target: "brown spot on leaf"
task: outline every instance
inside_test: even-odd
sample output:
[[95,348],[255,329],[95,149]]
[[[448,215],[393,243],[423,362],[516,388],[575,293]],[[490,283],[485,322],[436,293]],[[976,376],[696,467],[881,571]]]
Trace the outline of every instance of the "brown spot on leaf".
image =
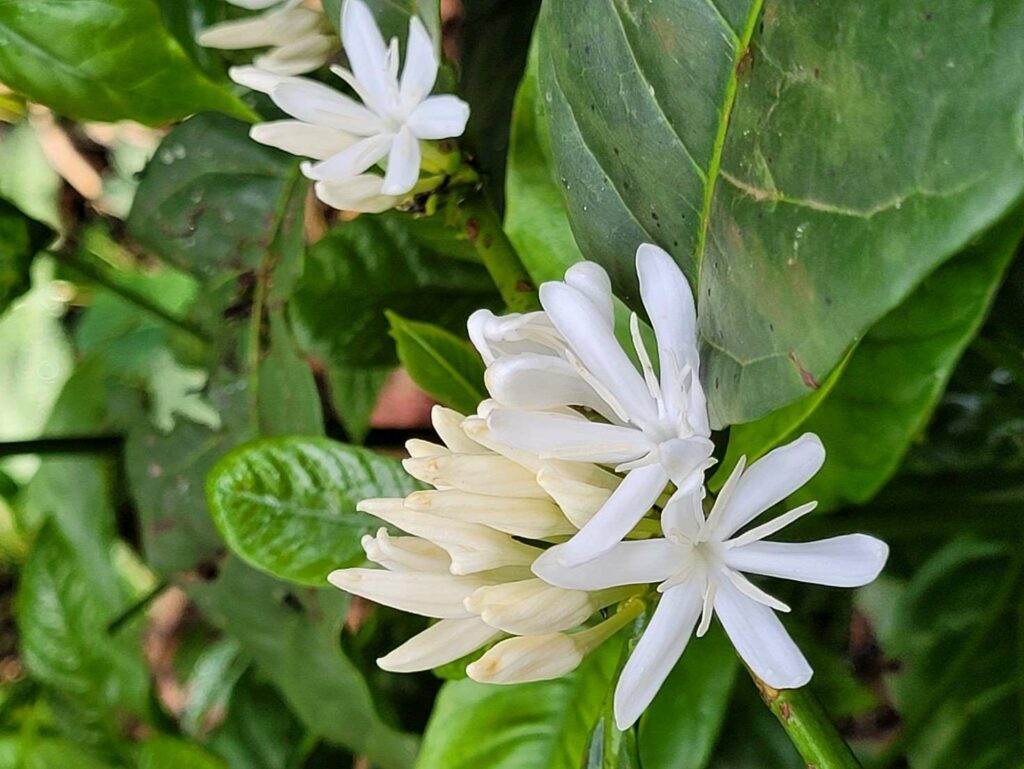
[[816,390],[820,388],[820,384],[810,372],[804,368],[800,360],[795,351],[790,351],[789,358],[796,367],[805,386],[811,389]]
[[479,222],[475,219],[469,219],[466,223],[465,229],[468,237],[471,242],[475,242],[476,238],[478,237],[480,230]]
[[524,280],[519,280],[516,285],[516,290],[520,292],[530,292],[534,290],[534,286],[528,281]]

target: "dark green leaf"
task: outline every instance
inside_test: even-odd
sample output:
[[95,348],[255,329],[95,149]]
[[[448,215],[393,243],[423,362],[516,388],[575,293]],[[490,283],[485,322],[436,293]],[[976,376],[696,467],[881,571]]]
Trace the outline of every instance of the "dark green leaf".
[[13,301],[28,291],[31,285],[30,268],[33,258],[40,249],[53,239],[54,233],[46,226],[26,216],[11,204],[0,198],[0,314],[2,314]]
[[426,392],[440,402],[466,414],[475,412],[477,406],[486,396],[483,379],[484,371],[483,362],[468,342],[432,324],[408,320],[389,312],[387,316],[391,326],[391,333],[397,343],[399,359],[415,382]]
[[395,460],[326,439],[302,438],[277,438],[252,441],[227,454],[211,471],[208,482],[208,500],[213,518],[231,549],[249,563],[278,577],[317,587],[325,587],[327,574],[333,569],[356,565],[364,560],[360,539],[380,527],[378,521],[354,509],[360,500],[375,497],[401,497],[418,487]]
[[267,277],[277,263],[282,263],[282,274],[275,277],[272,295],[286,297],[295,278],[302,249],[302,216],[305,186],[298,172],[296,158],[250,140],[247,125],[221,115],[205,114],[194,117],[167,134],[143,175],[128,222],[129,232],[138,243],[181,269],[220,287],[233,288],[232,279],[241,274],[259,271]]
[[270,317],[270,350],[260,364],[258,381],[260,434],[265,436],[292,434],[315,436],[323,433],[323,417],[318,391],[309,364],[298,355],[291,333],[283,316],[275,313]]
[[211,754],[200,746],[181,740],[161,736],[145,741],[139,751],[137,769],[227,769],[227,764],[221,759]]
[[639,755],[644,769],[703,769],[707,764],[725,719],[739,665],[737,656],[723,632],[716,628],[705,637],[690,644],[642,718],[639,729]]
[[226,19],[228,5],[220,0],[157,0],[164,25],[191,59],[207,74],[220,78],[224,77],[224,69],[219,51],[199,45],[196,41],[197,35],[205,28]]
[[244,119],[253,113],[231,92],[212,83],[195,67],[163,25],[155,2],[134,0],[90,0],[75,2],[56,0],[21,0],[0,5],[0,77],[8,86],[62,114],[85,120],[115,121],[129,119],[156,126],[203,110],[219,110]]
[[577,769],[583,764],[593,730],[600,717],[622,647],[621,643],[610,642],[587,658],[577,671],[560,679],[512,686],[480,684],[469,679],[449,682],[442,688],[426,731],[416,769]]
[[21,655],[27,669],[35,679],[50,686],[62,697],[79,704],[95,718],[106,718],[108,730],[115,727],[110,717],[119,712],[140,715],[147,711],[149,687],[148,675],[139,648],[137,634],[126,631],[111,637],[107,625],[128,606],[133,597],[114,580],[110,561],[106,565],[104,579],[80,561],[74,544],[68,541],[55,526],[47,524],[36,536],[22,574],[17,597],[17,615],[21,641]]
[[585,4],[557,0],[546,5],[541,20],[541,89],[549,107],[554,152],[573,227],[585,255],[606,265],[630,302],[637,298],[632,256],[639,242],[654,241],[669,250],[699,287],[704,377],[717,426],[751,420],[797,399],[832,369],[852,342],[907,297],[924,277],[1008,212],[1024,191],[1019,105],[1024,82],[1024,54],[1015,42],[1024,36],[1024,5],[944,0],[926,6],[890,1],[867,10],[859,4],[808,5],[797,0],[740,0],[718,5],[699,0],[662,4],[625,0]]
[[355,753],[364,754],[383,769],[410,769],[415,753],[415,739],[388,726],[378,716],[369,689],[358,669],[343,655],[338,641],[347,603],[347,595],[337,590],[296,589],[246,567],[240,560],[228,558],[215,581],[193,587],[193,594],[206,614],[238,639],[243,649],[279,689],[289,705],[315,734],[348,747]]
[[266,684],[258,683],[253,675],[246,675],[235,685],[223,723],[211,734],[210,747],[227,760],[231,769],[289,769],[294,754],[303,736],[303,728],[276,691]]
[[392,366],[362,367],[331,366],[327,373],[332,406],[352,443],[361,444],[369,431],[371,417],[376,405],[381,391],[394,369]]
[[[404,44],[407,34],[410,15],[418,15],[423,22],[428,32],[434,40],[440,41],[440,0],[365,0],[372,12],[385,39],[397,36]],[[340,27],[341,11],[343,0],[323,0],[325,12],[336,27]]]
[[466,317],[478,307],[494,305],[497,295],[484,267],[450,259],[452,249],[463,249],[465,241],[456,240],[452,230],[438,226],[438,216],[418,221],[394,215],[366,216],[339,225],[310,249],[303,277],[290,306],[291,318],[303,350],[330,365],[362,369],[397,363],[393,342],[387,336],[388,324],[383,312],[387,309],[417,320],[428,320],[454,331],[464,330]]

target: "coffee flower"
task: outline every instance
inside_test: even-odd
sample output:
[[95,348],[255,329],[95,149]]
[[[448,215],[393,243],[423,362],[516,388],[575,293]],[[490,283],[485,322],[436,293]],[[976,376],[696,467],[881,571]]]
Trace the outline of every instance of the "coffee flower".
[[311,7],[300,0],[228,0],[232,5],[264,12],[249,18],[216,24],[204,30],[197,37],[198,44],[206,47],[229,50],[269,48],[269,52],[257,56],[253,63],[259,70],[285,76],[311,72],[323,66],[340,47],[328,21],[319,7]]
[[[626,477],[583,529],[558,552],[566,565],[581,564],[600,555],[625,537],[651,508],[671,480],[683,496],[699,496],[705,470],[713,463],[706,402],[699,376],[694,298],[685,277],[666,251],[647,243],[637,249],[636,266],[643,303],[655,331],[659,364],[658,375],[642,336],[637,315],[631,317],[631,336],[640,371],[615,337],[612,294],[608,277],[598,265],[589,262],[570,268],[564,281],[542,284],[540,297],[544,312],[502,319],[478,314],[471,322],[470,334],[488,365],[486,379],[491,395],[503,406],[492,411],[487,424],[501,441],[544,458],[609,465]],[[607,420],[598,422],[565,407],[588,407]]]
[[[368,559],[383,568],[352,568],[335,571],[328,577],[332,584],[349,592],[398,609],[440,620],[378,661],[383,669],[400,672],[430,669],[462,657],[508,635],[467,669],[475,680],[508,683],[555,677],[575,668],[585,654],[603,642],[639,612],[638,601],[593,627],[574,633],[565,632],[582,626],[598,611],[616,605],[640,591],[632,587],[617,587],[590,592],[553,586],[534,576],[529,567],[545,551],[531,542],[558,542],[577,530],[536,478],[544,462],[496,442],[481,417],[464,418],[455,412],[435,406],[432,419],[444,445],[410,440],[405,468],[412,476],[434,487],[401,498],[364,500],[358,507],[406,534],[395,536],[383,528],[362,541]],[[609,480],[606,472],[576,464],[568,468],[553,468],[556,485],[576,484],[584,499],[589,487],[599,500]]]
[[[467,104],[453,95],[431,95],[440,66],[430,37],[419,18],[411,17],[404,64],[399,78],[399,54],[397,38],[386,45],[369,8],[360,0],[345,0],[342,12],[342,40],[352,71],[333,66],[332,71],[350,86],[360,101],[316,81],[300,78],[270,78],[250,70],[232,72],[233,78],[267,91],[279,108],[296,119],[255,126],[251,136],[256,140],[317,161],[302,165],[306,176],[316,181],[316,194],[328,204],[355,210],[384,210],[416,190],[424,155],[419,142],[457,137],[463,133],[470,112]],[[371,172],[376,165],[385,168],[383,177]]]
[[809,682],[812,670],[774,612],[789,612],[789,608],[746,578],[746,573],[837,587],[858,587],[874,580],[884,565],[889,551],[884,542],[860,533],[811,542],[783,543],[764,540],[815,508],[815,502],[803,505],[749,530],[737,533],[768,509],[798,489],[820,469],[826,455],[818,436],[808,434],[768,454],[745,469],[741,459],[705,518],[699,498],[678,492],[662,511],[663,538],[620,543],[596,559],[576,568],[566,568],[557,555],[562,546],[551,547],[533,566],[533,571],[548,583],[575,590],[600,591],[628,585],[657,582],[662,596],[651,620],[621,674],[613,705],[619,729],[628,728],[640,717],[683,652],[693,632],[702,637],[715,614],[743,660],[758,677],[773,688],[797,688]]

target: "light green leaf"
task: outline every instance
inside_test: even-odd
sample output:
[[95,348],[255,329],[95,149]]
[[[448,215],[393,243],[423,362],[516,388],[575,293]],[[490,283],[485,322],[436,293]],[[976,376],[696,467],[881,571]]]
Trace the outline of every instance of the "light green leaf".
[[465,414],[474,413],[477,405],[487,396],[483,381],[484,364],[470,344],[464,340],[434,325],[408,320],[390,312],[386,314],[391,325],[391,333],[397,343],[399,359],[415,382],[426,392],[440,402]]
[[359,448],[317,438],[269,438],[248,443],[227,454],[210,472],[207,489],[210,509],[216,525],[232,550],[247,562],[280,578],[317,587],[326,587],[326,575],[333,569],[356,565],[365,559],[360,539],[380,527],[378,520],[355,510],[359,500],[376,497],[401,497],[418,487],[403,471],[399,462]]
[[151,411],[154,426],[165,432],[170,432],[174,427],[177,415],[214,430],[221,426],[220,414],[202,397],[201,392],[208,380],[208,373],[202,369],[185,367],[178,363],[171,352],[163,348],[151,359],[148,386],[152,398]]
[[649,3],[644,0],[606,0],[585,4],[558,0],[545,4],[540,23],[541,90],[550,116],[553,152],[574,231],[584,254],[609,267],[615,283],[634,307],[638,293],[632,262],[637,244],[650,240],[666,248],[698,285],[704,380],[716,426],[750,421],[799,398],[831,371],[854,340],[907,297],[923,278],[1009,212],[1024,192],[1024,155],[1021,151],[1020,103],[1024,87],[1024,5],[987,0],[970,3],[942,0],[925,8],[905,3],[812,5],[796,0]]
[[12,88],[64,115],[82,120],[114,121],[128,119],[155,126],[204,110],[219,110],[241,118],[252,117],[252,112],[228,90],[211,82],[197,69],[163,26],[156,3],[137,0],[21,0],[0,5],[0,79]]
[[577,671],[556,680],[510,686],[481,684],[468,679],[448,682],[441,690],[426,731],[416,769],[577,769],[583,764],[593,730],[600,717],[622,647],[620,642],[609,642],[587,658]]
[[22,763],[16,764],[21,769],[66,769],[73,766],[77,769],[113,769],[110,765],[84,751],[82,745],[68,740],[54,739],[43,739],[26,748],[23,752]]
[[227,764],[198,745],[169,737],[159,736],[146,741],[139,750],[137,769],[227,769]]

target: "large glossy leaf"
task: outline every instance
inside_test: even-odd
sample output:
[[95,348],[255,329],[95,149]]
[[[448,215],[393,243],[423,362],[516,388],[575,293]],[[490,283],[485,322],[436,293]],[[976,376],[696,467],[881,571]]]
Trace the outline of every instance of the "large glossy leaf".
[[442,688],[427,728],[416,769],[429,769],[578,769],[583,763],[592,732],[600,717],[622,647],[620,643],[610,642],[585,660],[578,670],[568,676],[550,681],[510,686],[480,684],[468,679],[449,682]]
[[554,152],[573,227],[584,254],[610,267],[617,285],[634,302],[633,254],[638,243],[653,240],[669,250],[698,285],[704,356],[702,368],[716,425],[748,421],[795,400],[822,381],[856,337],[904,299],[925,276],[1007,212],[1024,190],[1024,155],[1020,148],[1020,107],[1024,84],[1024,54],[1015,42],[1024,34],[1024,7],[1016,3],[943,1],[923,7],[905,3],[808,5],[797,0],[682,0],[672,3],[610,0],[584,5],[556,0],[541,14],[541,88],[549,107]]
[[717,627],[698,643],[690,644],[642,718],[639,729],[639,755],[644,769],[703,769],[707,764],[725,719],[739,665],[735,652],[725,635]]
[[398,461],[326,439],[302,438],[261,439],[244,445],[226,455],[209,474],[208,499],[213,518],[231,549],[250,564],[281,578],[317,587],[326,586],[326,576],[332,569],[355,565],[365,560],[360,538],[375,531],[381,523],[372,517],[356,511],[357,502],[369,497],[401,497],[418,487],[404,472]]
[[302,249],[302,216],[305,188],[294,157],[251,141],[246,124],[221,115],[203,114],[190,119],[167,135],[144,173],[128,221],[129,233],[139,244],[198,278],[221,286],[240,274],[260,270],[268,273],[279,262],[289,262],[273,284],[274,295],[286,296],[294,282],[298,257]]
[[3,313],[14,300],[28,291],[30,287],[30,268],[34,255],[53,238],[53,233],[48,227],[26,216],[6,200],[0,199],[0,313]]
[[389,312],[388,317],[391,327],[391,334],[396,341],[399,359],[415,382],[426,392],[440,402],[466,414],[475,412],[477,405],[487,396],[484,384],[484,364],[477,353],[468,342],[435,325],[406,319]]
[[339,636],[348,600],[345,594],[335,589],[294,591],[292,587],[248,567],[236,558],[228,558],[215,581],[195,586],[191,592],[207,615],[240,641],[241,646],[280,690],[285,700],[313,733],[350,748],[355,753],[366,755],[383,769],[409,769],[415,754],[415,739],[387,725],[378,714],[365,678],[340,649]]
[[129,119],[156,126],[204,110],[220,110],[239,117],[249,117],[252,113],[228,90],[211,82],[199,71],[164,27],[156,4],[148,0],[21,0],[0,5],[0,81],[63,114],[80,119],[111,121]]

